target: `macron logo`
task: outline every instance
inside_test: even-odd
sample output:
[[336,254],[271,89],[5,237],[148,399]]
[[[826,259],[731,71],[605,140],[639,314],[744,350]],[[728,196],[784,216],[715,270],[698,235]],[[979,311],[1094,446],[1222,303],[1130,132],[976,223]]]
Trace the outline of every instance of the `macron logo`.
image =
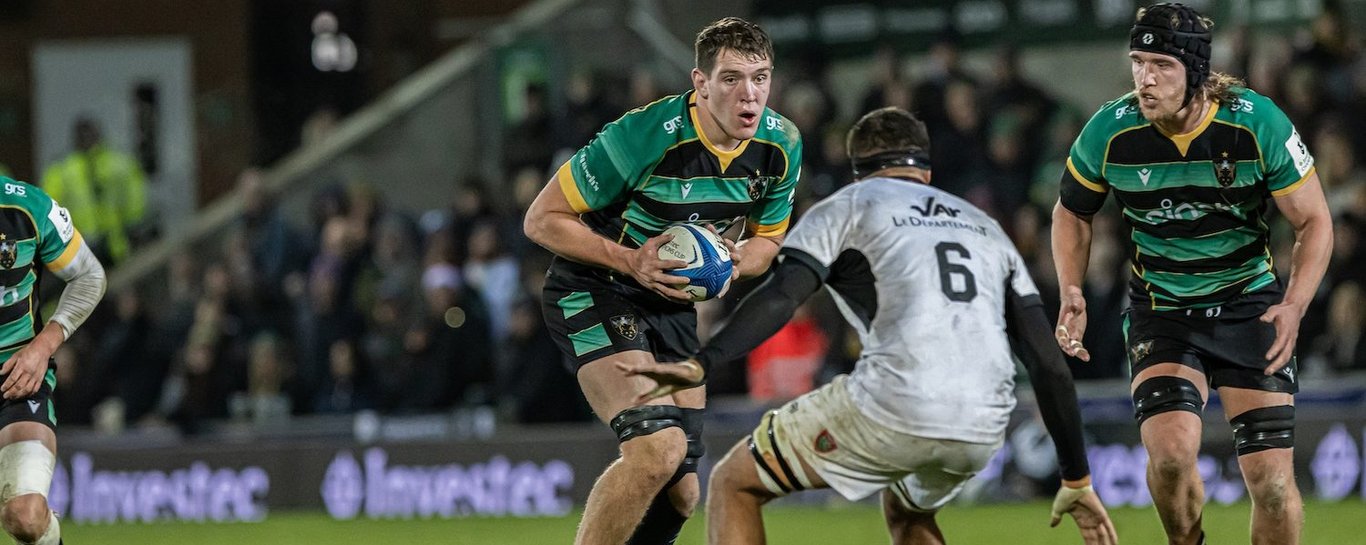
[[1138,173],[1141,182],[1145,187],[1148,185],[1151,173],[1150,169],[1146,168],[1139,170]]
[[28,400],[27,402],[33,414],[37,414],[36,413],[41,404],[40,402],[33,400]]
[[682,185],[681,188],[683,198],[687,198],[690,192],[692,185],[691,181]]

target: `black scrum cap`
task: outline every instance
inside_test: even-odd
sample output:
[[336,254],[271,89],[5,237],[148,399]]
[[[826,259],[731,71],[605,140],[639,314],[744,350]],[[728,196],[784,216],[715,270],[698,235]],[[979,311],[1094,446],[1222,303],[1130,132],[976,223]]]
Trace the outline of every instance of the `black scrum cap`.
[[1187,68],[1187,84],[1183,107],[1190,102],[1194,95],[1203,85],[1210,73],[1211,31],[1202,15],[1193,9],[1179,3],[1158,3],[1141,10],[1130,34],[1130,49],[1174,56]]

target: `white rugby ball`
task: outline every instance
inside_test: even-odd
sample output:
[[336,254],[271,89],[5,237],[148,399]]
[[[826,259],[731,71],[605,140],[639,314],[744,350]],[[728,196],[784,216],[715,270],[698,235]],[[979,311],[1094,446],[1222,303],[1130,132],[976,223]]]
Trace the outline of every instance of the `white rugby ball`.
[[661,233],[673,235],[673,239],[660,246],[658,253],[659,259],[682,261],[687,264],[683,268],[667,270],[668,274],[688,278],[688,284],[675,287],[689,294],[694,302],[699,302],[714,298],[725,291],[732,277],[733,263],[728,249],[720,238],[704,227],[691,224],[677,224]]

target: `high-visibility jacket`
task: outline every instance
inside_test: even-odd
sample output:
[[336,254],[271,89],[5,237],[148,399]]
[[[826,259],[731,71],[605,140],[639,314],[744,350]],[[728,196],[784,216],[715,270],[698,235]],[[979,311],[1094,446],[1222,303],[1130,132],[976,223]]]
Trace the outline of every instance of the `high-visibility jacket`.
[[131,156],[109,149],[102,143],[85,152],[73,152],[45,170],[41,183],[42,188],[53,198],[67,208],[77,229],[94,245],[104,245],[109,256],[116,262],[126,257],[129,251],[128,229],[143,221],[146,205],[146,176],[137,161]]

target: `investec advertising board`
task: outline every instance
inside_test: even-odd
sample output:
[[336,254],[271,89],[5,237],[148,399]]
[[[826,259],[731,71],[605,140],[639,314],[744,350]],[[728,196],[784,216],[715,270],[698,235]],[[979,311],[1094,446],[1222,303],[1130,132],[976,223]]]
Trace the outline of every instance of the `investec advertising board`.
[[55,472],[50,496],[52,507],[68,519],[85,524],[179,520],[211,522],[250,522],[263,520],[273,511],[321,510],[340,520],[360,518],[389,519],[478,516],[562,516],[584,501],[594,478],[616,454],[616,443],[609,434],[583,433],[588,438],[565,441],[559,435],[553,440],[381,444],[366,446],[343,443],[283,442],[231,446],[97,449],[65,446]]
[[[301,441],[258,444],[96,449],[66,444],[55,472],[50,496],[52,507],[69,520],[81,523],[111,523],[180,520],[211,522],[250,522],[264,520],[273,511],[322,511],[339,520],[510,516],[515,517],[562,516],[584,503],[593,480],[617,453],[617,442],[605,430],[585,429],[582,434],[520,435],[516,438],[469,443],[445,442],[363,445]],[[1301,421],[1297,429],[1296,474],[1305,497],[1332,500],[1366,496],[1366,415],[1353,415],[1349,418]],[[1146,457],[1131,423],[1088,427],[1093,482],[1109,505],[1150,505],[1144,477]],[[1005,447],[977,478],[984,489],[996,486],[1013,474],[1043,473],[1052,476],[1050,462],[1052,447],[1027,430],[1035,422],[1017,418]],[[1229,437],[1208,423],[1199,466],[1210,501],[1228,503],[1247,499]],[[743,431],[708,435],[709,452],[723,452]],[[710,455],[703,463],[704,475],[712,460]]]

